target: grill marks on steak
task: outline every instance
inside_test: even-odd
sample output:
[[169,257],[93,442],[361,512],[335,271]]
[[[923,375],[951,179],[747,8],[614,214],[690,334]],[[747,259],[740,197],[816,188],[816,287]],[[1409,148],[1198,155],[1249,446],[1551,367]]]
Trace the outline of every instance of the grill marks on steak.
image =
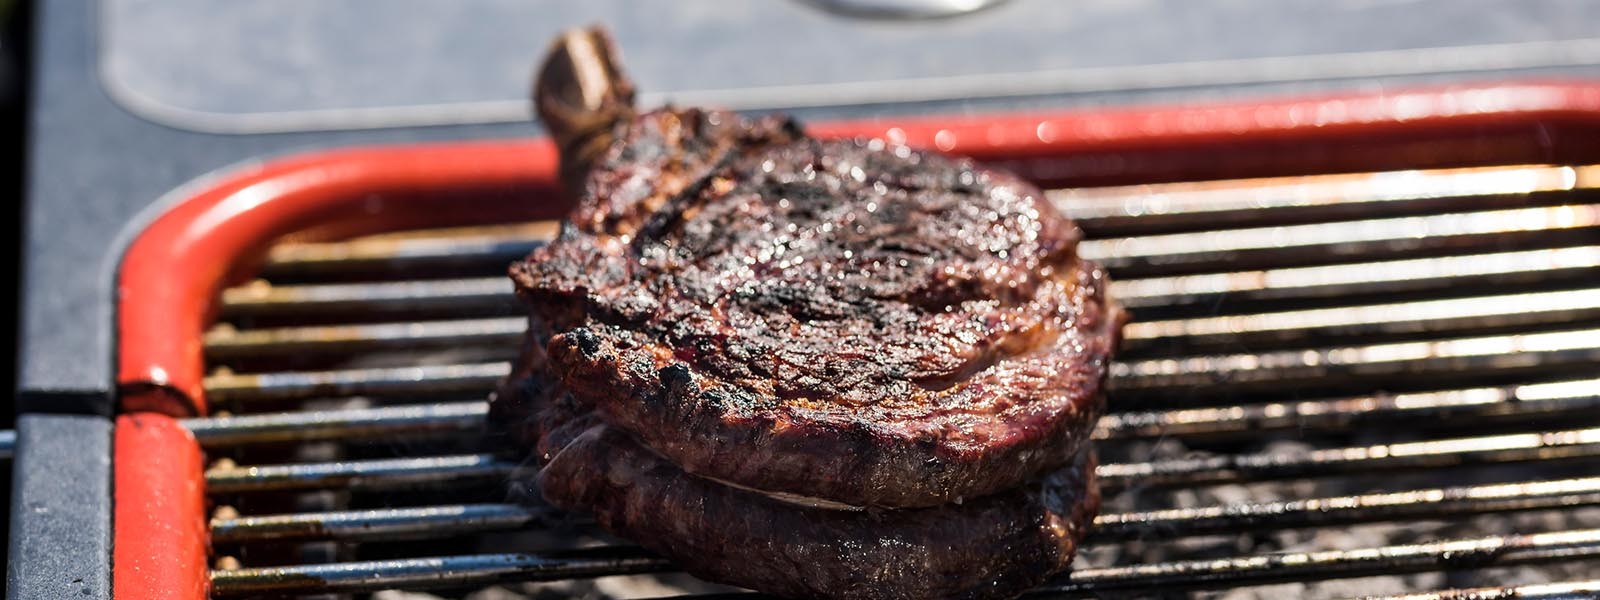
[[1029,184],[966,162],[873,141],[817,141],[783,120],[746,121],[734,115],[690,109],[651,112],[617,127],[617,143],[595,163],[572,219],[557,239],[511,269],[520,294],[555,333],[548,344],[549,368],[582,404],[689,472],[763,490],[818,496],[854,505],[931,506],[992,493],[1069,463],[1100,411],[1100,388],[1121,316],[1105,305],[1103,272],[1073,254],[1079,233]]

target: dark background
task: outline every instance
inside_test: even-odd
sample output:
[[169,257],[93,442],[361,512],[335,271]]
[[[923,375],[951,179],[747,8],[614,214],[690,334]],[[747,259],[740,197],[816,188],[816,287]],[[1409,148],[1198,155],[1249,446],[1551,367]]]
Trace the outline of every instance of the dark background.
[[[15,301],[20,291],[18,275],[25,192],[23,173],[25,141],[24,110],[25,106],[31,7],[29,2],[0,2],[0,81],[0,196],[3,200],[5,214],[0,219],[4,228],[0,235],[5,240],[4,259],[0,261],[0,284]],[[3,349],[4,359],[0,364],[0,384],[8,393],[0,394],[0,428],[13,429],[15,420],[12,391],[15,387],[17,313],[16,302],[6,302],[6,313],[0,317],[0,345]],[[11,478],[10,461],[2,461],[0,465],[0,481],[10,482]],[[9,534],[7,519],[0,519],[0,534]]]

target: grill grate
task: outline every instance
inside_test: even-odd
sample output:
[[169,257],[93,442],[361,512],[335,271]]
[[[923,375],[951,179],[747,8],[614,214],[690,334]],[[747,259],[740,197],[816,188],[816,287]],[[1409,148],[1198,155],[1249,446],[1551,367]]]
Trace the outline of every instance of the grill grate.
[[[1081,252],[1111,267],[1115,294],[1137,313],[1113,376],[1112,412],[1098,427],[1108,501],[1076,570],[1035,594],[1076,597],[1140,589],[1209,589],[1429,572],[1467,572],[1600,559],[1600,531],[1570,525],[1585,507],[1600,506],[1600,478],[1583,476],[1600,454],[1600,283],[1600,167],[1517,166],[1086,189],[1050,193],[1089,235]],[[503,227],[413,232],[334,243],[287,243],[272,250],[259,280],[222,292],[221,321],[205,336],[207,396],[227,414],[184,422],[213,459],[205,483],[218,509],[210,524],[219,567],[212,572],[213,595],[352,593],[394,588],[449,588],[670,571],[671,565],[619,540],[582,548],[552,544],[556,537],[589,537],[582,520],[520,501],[529,493],[505,482],[528,469],[482,435],[486,392],[506,372],[524,325],[502,269],[554,231],[547,222]],[[1316,537],[1342,528],[1389,527],[1420,520],[1461,523],[1469,534],[1349,545]],[[1559,599],[1593,594],[1600,582],[1546,584],[1490,575],[1486,581],[1510,586],[1408,596],[1441,599],[1496,593]],[[1472,530],[1485,515],[1550,514],[1574,516],[1547,530]],[[1310,545],[1267,552],[1203,543],[1210,538],[1258,540],[1286,530],[1306,530]],[[1234,502],[1199,503],[1194,490],[1227,488]]]

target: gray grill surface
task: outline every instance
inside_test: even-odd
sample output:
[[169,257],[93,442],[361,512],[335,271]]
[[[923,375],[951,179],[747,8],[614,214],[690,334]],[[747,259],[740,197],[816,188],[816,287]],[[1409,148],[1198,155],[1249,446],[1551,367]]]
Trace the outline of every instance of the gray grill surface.
[[[1112,269],[1114,294],[1136,313],[1112,376],[1111,414],[1097,428],[1107,502],[1076,567],[1035,594],[1068,597],[1157,590],[1336,596],[1460,588],[1404,598],[1577,598],[1600,594],[1600,581],[1574,581],[1600,561],[1600,381],[1600,167],[1513,166],[1449,171],[1402,172],[1065,190],[1050,195],[1089,235],[1080,252]],[[498,583],[528,591],[530,583],[673,571],[672,564],[543,505],[526,483],[533,467],[486,432],[484,396],[509,367],[524,325],[503,268],[552,233],[551,223],[412,232],[334,243],[279,245],[256,281],[223,292],[221,320],[204,340],[213,369],[205,388],[222,415],[185,422],[208,452],[215,595],[362,593],[390,589],[437,589],[448,597]]]

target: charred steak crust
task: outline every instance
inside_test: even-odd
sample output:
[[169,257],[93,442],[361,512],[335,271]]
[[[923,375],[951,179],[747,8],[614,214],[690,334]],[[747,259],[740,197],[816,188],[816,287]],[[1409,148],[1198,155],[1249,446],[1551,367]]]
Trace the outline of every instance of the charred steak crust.
[[689,472],[757,489],[819,497],[859,506],[920,507],[983,496],[1069,464],[1102,410],[1102,385],[1123,316],[1106,298],[1104,271],[1074,255],[1079,233],[1032,185],[965,161],[868,140],[821,141],[805,137],[793,123],[775,119],[749,122],[731,114],[669,108],[618,124],[615,144],[595,163],[572,216],[556,239],[510,269],[520,297],[553,334],[546,347],[549,372],[584,406]]
[[577,419],[558,435],[565,444],[538,476],[543,495],[558,507],[591,512],[601,526],[665,556],[693,575],[793,598],[1007,598],[1039,584],[1069,565],[1085,527],[1098,508],[1099,496],[1093,481],[1093,452],[1087,449],[1074,463],[1039,480],[979,500],[935,508],[851,511],[806,507],[708,481],[687,473],[591,415]]

